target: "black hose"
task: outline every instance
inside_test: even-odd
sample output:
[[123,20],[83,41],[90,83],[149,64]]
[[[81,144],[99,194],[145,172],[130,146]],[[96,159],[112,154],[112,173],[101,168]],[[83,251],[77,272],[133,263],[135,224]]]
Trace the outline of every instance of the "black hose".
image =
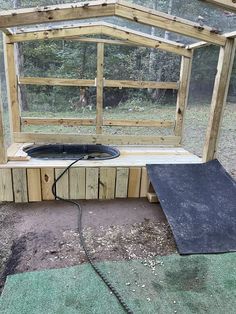
[[122,306],[126,313],[131,314],[133,314],[133,312],[126,303],[122,297],[103,272],[101,271],[93,261],[91,256],[87,248],[83,234],[82,221],[82,209],[81,205],[77,202],[72,200],[68,200],[61,197],[56,194],[56,185],[57,183],[61,178],[74,164],[83,159],[84,159],[88,156],[81,156],[81,157],[71,163],[59,176],[54,182],[52,186],[52,192],[56,199],[67,202],[74,205],[78,208],[79,215],[78,216],[78,223],[77,230],[79,234],[79,237],[81,245],[84,251],[88,261],[94,270],[118,300],[121,306]]

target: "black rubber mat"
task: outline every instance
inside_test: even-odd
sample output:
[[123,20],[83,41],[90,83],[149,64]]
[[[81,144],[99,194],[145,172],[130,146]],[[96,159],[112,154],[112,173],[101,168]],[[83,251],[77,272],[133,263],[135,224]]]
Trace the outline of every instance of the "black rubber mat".
[[148,174],[154,189],[160,201],[163,210],[171,227],[180,254],[209,253],[215,253],[236,251],[236,183],[224,169],[217,159],[204,164],[151,164],[147,165]]

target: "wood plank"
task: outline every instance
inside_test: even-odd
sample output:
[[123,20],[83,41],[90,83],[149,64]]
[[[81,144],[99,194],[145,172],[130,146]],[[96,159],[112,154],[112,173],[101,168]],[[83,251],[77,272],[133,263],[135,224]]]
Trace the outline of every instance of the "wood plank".
[[172,32],[179,33],[179,34],[199,39],[200,40],[209,42],[221,45],[225,45],[225,38],[217,33],[213,28],[207,26],[203,26],[198,23],[192,22],[188,20],[153,10],[131,3],[125,1],[119,0],[115,7],[115,15],[120,17],[140,23],[151,26],[157,27]]
[[[25,117],[21,118],[21,124],[24,125],[54,125],[77,126],[86,126],[95,125],[96,122],[95,119],[85,119],[63,118],[41,118],[33,117],[35,118],[28,117]],[[111,126],[144,127],[148,127],[169,128],[173,128],[175,124],[175,121],[167,120],[119,120],[113,119],[111,120],[107,119],[103,119],[103,126]]]
[[121,80],[105,80],[104,82],[104,86],[107,87],[129,88],[148,89],[152,89],[150,88],[157,89],[178,89],[178,83],[176,82],[165,82],[145,81],[141,81]]
[[236,39],[227,39],[225,47],[221,47],[219,57],[215,82],[211,104],[210,116],[208,124],[207,132],[204,146],[203,151],[203,161],[205,162],[214,159],[217,149],[220,131],[226,100],[228,93],[229,84],[234,60],[236,43]]
[[129,168],[117,168],[116,183],[116,190],[115,197],[118,198],[127,198],[128,192],[129,171]]
[[149,180],[146,167],[142,167],[141,183],[140,192],[140,197],[146,197],[148,191],[149,183],[150,185],[150,180]]
[[27,169],[27,175],[28,193],[28,198],[29,202],[42,201],[41,181],[41,176],[40,169],[38,168],[33,168],[31,169]]
[[45,200],[54,200],[55,198],[52,192],[52,186],[53,184],[55,179],[54,168],[41,168],[41,174],[42,192],[42,199]]
[[64,21],[84,19],[101,17],[110,16],[114,16],[114,7],[115,1],[105,0],[96,1],[77,3],[58,4],[54,5],[37,7],[38,8],[28,8],[15,10],[0,11],[0,28],[14,27],[18,26],[27,25],[39,24],[46,23],[52,23],[58,21]]
[[22,168],[14,168],[16,169],[12,169],[13,183],[14,197],[15,203],[23,203],[28,202],[28,195],[27,182],[26,169]]
[[228,38],[235,38],[236,36],[236,31],[231,31],[233,32],[224,33],[223,35]]
[[115,195],[115,191],[116,175],[116,168],[107,167],[104,167],[100,168],[99,188],[99,199],[104,200],[104,199],[108,199],[109,200],[114,199]]
[[28,117],[25,117],[21,118],[21,124],[24,125],[56,125],[75,126],[91,126],[96,124],[96,123],[95,119],[87,119],[67,118],[39,118],[35,117],[35,118]]
[[98,199],[98,183],[99,169],[97,168],[86,168],[86,198],[87,200],[94,199]]
[[20,108],[18,98],[18,91],[17,80],[15,64],[15,59],[14,44],[6,44],[7,38],[4,34],[4,49],[5,69],[7,86],[8,100],[10,123],[11,137],[13,137],[13,132],[20,132],[21,129],[20,124]]
[[122,45],[129,46],[140,46],[136,44],[134,43],[130,43],[123,40],[115,39],[111,39],[95,38],[91,38],[85,37],[87,38],[77,37],[73,37],[71,38],[69,37],[64,40],[69,40],[81,42],[94,43],[102,43],[110,45],[119,45],[124,46]]
[[12,176],[12,172],[11,169],[0,169],[0,202],[10,202],[14,201],[13,190]]
[[137,167],[131,167],[129,171],[129,176],[128,193],[128,198],[139,198],[140,192],[141,174],[141,168]]
[[210,43],[203,41],[199,42],[198,42],[191,44],[186,47],[186,49],[197,49],[211,45]]
[[14,133],[14,142],[20,142],[47,143],[73,143],[82,144],[86,143],[91,144],[98,144],[123,145],[167,145],[178,146],[181,138],[177,136],[140,136],[118,135],[101,135],[87,134],[83,135],[73,134],[60,134],[60,137],[58,134],[28,133],[24,133],[18,132],[20,133]]
[[69,193],[70,199],[85,199],[86,197],[86,188],[85,190],[86,174],[85,167],[83,168],[71,168],[69,171]]
[[121,120],[123,121],[114,119],[110,120],[108,119],[104,119],[103,122],[103,126],[110,126],[137,127],[149,127],[168,128],[173,128],[175,124],[175,122],[170,120]]
[[179,89],[177,97],[176,112],[176,122],[175,126],[174,133],[176,136],[180,136],[182,141],[183,128],[185,112],[187,105],[188,101],[189,89],[191,75],[192,63],[192,58],[188,58],[182,57],[180,73],[180,78]]
[[18,83],[21,85],[37,85],[60,86],[86,86],[84,87],[91,86],[96,86],[95,81],[96,80],[76,79],[59,78],[55,78],[49,77],[51,78],[41,77],[19,77],[18,79]]
[[234,12],[236,12],[236,4],[235,0],[200,0],[203,1],[208,2],[219,7],[224,9],[227,10]]
[[[3,164],[7,162],[7,152],[5,142],[4,122],[3,117],[3,110],[2,103],[1,90],[0,92],[0,148],[1,146],[0,153],[0,164]],[[1,83],[0,81],[0,85],[1,87]]]
[[97,135],[102,133],[103,113],[103,87],[104,67],[104,44],[98,42],[97,47],[97,76],[96,80],[97,86],[97,91],[96,110],[96,131]]
[[149,202],[152,203],[159,203],[159,201],[155,193],[153,192],[154,193],[148,192],[146,195]]
[[[67,170],[62,177],[59,180],[56,185],[56,192],[57,196],[58,196],[64,199],[68,199],[69,197],[69,173]],[[66,169],[62,168],[56,168],[55,171],[55,179],[59,178],[59,177],[63,172]]]
[[36,40],[59,39],[69,39],[78,38],[78,36],[88,35],[93,34],[100,35],[100,34],[108,36],[117,38],[126,42],[129,43],[152,48],[159,49],[188,57],[191,55],[191,52],[185,49],[185,45],[169,40],[159,37],[140,32],[130,29],[114,25],[109,23],[103,22],[94,22],[79,25],[67,28],[57,28],[40,31],[38,30],[13,35],[8,37],[10,43],[19,42],[31,41]]
[[102,29],[102,33],[103,35],[115,37],[128,42],[139,44],[139,45],[170,52],[173,53],[183,56],[189,57],[191,53],[191,52],[186,49],[185,50],[185,45],[172,41],[164,39],[160,37],[150,35],[146,33],[135,31],[131,29],[119,27],[111,24],[105,23],[103,23]]

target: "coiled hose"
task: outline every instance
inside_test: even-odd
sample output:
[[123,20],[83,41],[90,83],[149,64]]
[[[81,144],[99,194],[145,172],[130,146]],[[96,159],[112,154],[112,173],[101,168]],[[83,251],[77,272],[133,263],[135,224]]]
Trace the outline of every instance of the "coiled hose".
[[85,155],[84,155],[72,162],[59,176],[54,182],[52,186],[52,192],[56,199],[75,205],[78,209],[78,221],[77,230],[79,234],[79,237],[81,245],[84,251],[88,261],[94,270],[114,295],[117,299],[125,311],[125,312],[129,314],[133,314],[133,312],[129,307],[122,297],[103,272],[101,271],[93,261],[93,260],[87,248],[83,234],[82,221],[82,209],[81,205],[77,202],[72,200],[68,200],[61,197],[56,194],[56,185],[57,183],[62,177],[74,164],[83,159],[89,159],[89,156]]

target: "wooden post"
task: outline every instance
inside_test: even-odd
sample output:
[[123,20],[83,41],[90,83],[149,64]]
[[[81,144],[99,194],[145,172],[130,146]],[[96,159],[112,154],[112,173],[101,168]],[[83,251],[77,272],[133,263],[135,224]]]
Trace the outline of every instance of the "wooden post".
[[16,71],[15,64],[15,53],[14,44],[9,44],[8,41],[8,37],[4,35],[4,52],[5,64],[6,80],[7,84],[8,100],[9,111],[10,123],[11,137],[13,142],[13,133],[15,132],[19,132],[21,131],[20,120],[20,109],[18,99],[18,87]]
[[192,58],[193,57],[189,58],[182,56],[180,73],[179,88],[177,99],[176,112],[176,122],[174,132],[176,136],[180,136],[182,142],[183,127],[185,111],[187,105],[188,99],[190,81],[191,75],[192,62]]
[[223,112],[225,105],[228,92],[229,85],[233,64],[235,52],[236,40],[234,39],[227,39],[225,46],[220,48],[220,51],[215,82],[212,99],[211,106],[210,116],[207,131],[203,153],[203,161],[206,162],[215,158],[215,154],[216,154],[219,136],[220,127],[222,122]]
[[[6,163],[7,161],[7,155],[5,143],[4,130],[3,112],[2,102],[1,95],[1,90],[0,93],[0,164]],[[1,83],[0,85],[1,87]]]
[[96,133],[101,135],[102,131],[103,119],[103,87],[104,63],[104,44],[102,43],[98,43],[97,46],[97,77],[96,81],[97,91],[97,96],[96,115]]

